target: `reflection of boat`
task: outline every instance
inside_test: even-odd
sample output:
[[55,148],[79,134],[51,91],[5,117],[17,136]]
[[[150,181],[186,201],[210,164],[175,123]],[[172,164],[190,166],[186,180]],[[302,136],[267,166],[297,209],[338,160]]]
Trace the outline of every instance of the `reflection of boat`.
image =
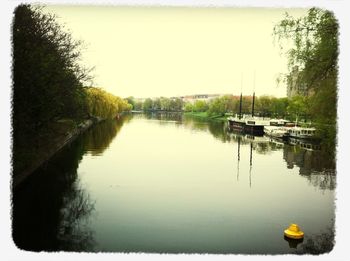
[[257,143],[257,144],[264,143],[269,143],[270,141],[270,139],[268,137],[264,136],[258,136],[247,134],[243,134],[237,133],[231,132],[233,133],[229,133],[228,135],[235,140],[239,140],[246,144],[246,143],[251,142],[254,144]]
[[289,143],[292,145],[299,145],[301,148],[312,151],[316,150],[320,150],[321,148],[320,144],[317,142],[313,142],[309,140],[299,139],[291,137],[289,139]]
[[254,143],[268,143],[269,141],[270,140],[266,137],[262,136],[256,136],[247,134],[247,135],[244,136],[244,140],[248,140]]

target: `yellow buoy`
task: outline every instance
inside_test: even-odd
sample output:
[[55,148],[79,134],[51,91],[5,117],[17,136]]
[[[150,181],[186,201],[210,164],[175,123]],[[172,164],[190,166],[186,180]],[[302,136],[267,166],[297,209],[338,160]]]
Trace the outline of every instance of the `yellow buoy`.
[[304,232],[300,230],[299,226],[296,224],[291,224],[288,229],[284,230],[284,235],[289,238],[296,239],[300,239],[304,237]]

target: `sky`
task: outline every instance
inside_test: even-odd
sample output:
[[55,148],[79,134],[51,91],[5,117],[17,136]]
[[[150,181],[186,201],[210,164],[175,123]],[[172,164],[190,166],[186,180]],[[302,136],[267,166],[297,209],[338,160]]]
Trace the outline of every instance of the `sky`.
[[257,95],[272,95],[278,97],[286,97],[286,87],[284,83],[277,85],[276,78],[282,73],[287,73],[287,63],[286,56],[281,54],[278,44],[272,35],[274,25],[283,19],[285,11],[296,17],[306,14],[306,9],[248,8],[151,7],[81,6],[58,6],[50,5],[43,10],[58,15],[57,21],[72,33],[73,38],[84,41],[84,49],[82,53],[82,63],[89,67],[93,67],[94,85],[121,97],[167,97],[197,94],[238,94],[242,91],[243,95],[250,95],[255,91]]

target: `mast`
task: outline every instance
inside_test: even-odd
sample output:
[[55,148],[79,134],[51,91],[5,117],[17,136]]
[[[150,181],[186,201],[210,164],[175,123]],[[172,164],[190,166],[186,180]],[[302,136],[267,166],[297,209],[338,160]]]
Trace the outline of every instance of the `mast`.
[[252,107],[252,117],[254,117],[254,110],[255,96],[255,92],[253,92],[253,96]]
[[255,98],[255,70],[254,70],[253,85],[253,94],[252,109],[252,117],[254,117],[254,112]]
[[242,117],[242,93],[240,94],[240,98],[239,113],[239,119],[243,118]]
[[242,117],[242,93],[243,79],[243,71],[241,74],[241,90],[240,99],[239,114],[239,119],[243,118]]

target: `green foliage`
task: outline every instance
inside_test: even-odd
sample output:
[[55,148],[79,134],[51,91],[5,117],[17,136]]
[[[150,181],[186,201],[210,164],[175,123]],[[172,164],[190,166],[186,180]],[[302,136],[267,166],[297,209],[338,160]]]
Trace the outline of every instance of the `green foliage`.
[[73,40],[70,33],[64,31],[62,26],[57,23],[54,15],[44,13],[41,7],[34,7],[30,5],[19,5],[15,10],[12,30],[13,38],[13,106],[12,122],[13,126],[13,155],[14,175],[22,171],[30,165],[38,153],[43,151],[43,144],[49,144],[56,147],[56,139],[75,128],[66,128],[65,132],[59,133],[57,124],[69,120],[74,120],[74,125],[89,115],[112,118],[122,111],[131,109],[131,105],[121,99],[96,88],[86,88],[82,86],[88,84],[91,79],[89,75],[89,70],[81,66],[80,57],[81,42]]
[[134,106],[134,110],[138,110],[139,111],[143,109],[143,103],[140,101],[135,101]]
[[124,100],[119,97],[113,95],[99,88],[91,87],[86,88],[87,98],[86,97],[87,110],[90,115],[103,118],[113,118],[117,115],[122,112],[131,110],[132,106],[127,100]]
[[193,104],[192,104],[188,102],[187,102],[184,107],[184,111],[187,112],[192,112],[193,110]]
[[207,111],[209,107],[206,101],[202,100],[196,100],[193,105],[193,111],[196,112],[203,112]]
[[165,111],[169,111],[171,107],[171,101],[170,99],[165,97],[161,97],[160,100],[160,109]]
[[80,118],[84,113],[84,94],[82,82],[90,79],[85,68],[78,64],[78,60],[80,56],[80,41],[74,41],[69,33],[64,32],[60,26],[55,22],[55,16],[41,12],[41,8],[35,8],[28,5],[21,5],[16,8],[13,25],[13,117],[14,137],[16,141],[25,133],[31,135],[36,133],[47,127],[52,120],[65,117],[74,118]]
[[170,105],[170,109],[174,111],[182,111],[183,107],[183,103],[182,99],[178,98],[173,98],[175,99],[171,99]]
[[[243,96],[242,101],[242,113],[245,114],[250,114],[252,110],[252,98],[251,96],[247,97],[249,96]],[[238,108],[239,106],[239,101],[237,104]]]
[[157,99],[153,100],[152,110],[161,110],[162,108],[162,103],[160,98],[155,98]]
[[134,97],[130,96],[131,97],[127,97],[126,100],[131,106],[131,109],[135,109],[135,105],[136,101],[135,101]]
[[298,66],[301,71],[297,83],[306,86],[310,97],[308,111],[311,117],[319,123],[331,125],[335,127],[337,111],[337,79],[338,69],[337,65],[338,51],[338,24],[332,12],[316,8],[311,8],[306,16],[299,18],[294,18],[287,14],[285,18],[274,28],[274,34],[278,39],[282,48],[285,39],[293,41],[294,47],[288,51],[289,67],[290,73],[284,77],[287,81],[291,76],[291,73],[294,66]]
[[295,96],[290,99],[287,109],[288,112],[291,120],[295,120],[296,118],[305,120],[307,117],[308,108],[307,103],[308,105],[308,101],[307,97],[303,96]]
[[268,96],[264,95],[266,96],[261,96],[258,98],[256,98],[255,105],[256,111],[259,111],[261,115],[265,117],[266,116],[271,116],[272,112],[272,110],[273,98],[270,96]]
[[143,107],[142,105],[143,110],[148,111],[152,110],[153,108],[153,103],[152,99],[148,98],[143,102]]
[[216,98],[210,102],[208,110],[208,115],[210,116],[215,115],[224,116],[226,112],[233,111],[236,103],[235,102],[233,98],[233,96],[222,96],[224,97],[220,97]]
[[274,98],[273,96],[272,101],[271,108],[272,116],[278,118],[285,118],[287,114],[287,110],[289,102],[288,98],[287,97],[281,98]]

